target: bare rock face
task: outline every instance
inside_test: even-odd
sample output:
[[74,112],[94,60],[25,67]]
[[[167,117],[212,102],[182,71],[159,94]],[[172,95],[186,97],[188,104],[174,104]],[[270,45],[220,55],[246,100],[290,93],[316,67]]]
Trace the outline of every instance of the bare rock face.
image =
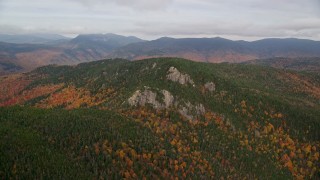
[[204,86],[206,90],[207,90],[211,92],[215,91],[215,84],[212,82],[207,82]]
[[161,91],[164,96],[164,101],[166,109],[167,108],[169,107],[173,104],[174,100],[173,94],[172,96],[170,92],[166,90],[163,90]]
[[153,63],[152,68],[153,70],[157,65],[157,63]]
[[139,100],[141,95],[141,91],[139,90],[135,91],[134,93],[128,100],[129,105],[133,106],[137,106],[139,104]]
[[206,112],[204,107],[203,104],[199,103],[201,104],[196,105],[195,108],[197,116],[198,115],[202,115],[206,113],[204,112]]
[[152,105],[154,109],[168,109],[172,107],[178,108],[178,112],[187,119],[189,120],[193,120],[194,118],[205,114],[206,111],[204,106],[200,103],[195,105],[190,103],[189,101],[187,102],[179,103],[169,91],[165,90],[161,90],[160,92],[161,92],[163,96],[162,103],[158,101],[157,100],[157,92],[152,91],[147,87],[146,86],[144,91],[139,90],[135,91],[131,97],[128,100],[129,105],[134,106],[145,106],[148,104]]
[[189,115],[189,110],[185,107],[183,107],[177,111],[184,117],[189,120],[192,120],[193,118],[193,116],[191,115]]
[[159,102],[156,99],[157,94],[153,92],[150,90],[145,90],[142,92],[139,90],[138,90],[128,99],[128,103],[132,106],[145,106],[147,104],[152,104],[155,109],[159,109],[163,107],[163,105]]
[[178,69],[174,67],[170,67],[168,71],[167,78],[167,79],[172,81],[177,82],[183,85],[188,83],[194,86],[195,86],[194,82],[188,74],[182,74]]
[[204,115],[206,111],[204,107],[201,103],[197,105],[194,105],[189,102],[188,102],[184,104],[186,105],[179,108],[181,109],[178,110],[181,115],[185,117],[185,118],[189,120],[193,120],[195,115],[196,116]]
[[145,106],[146,104],[150,104],[156,109],[168,108],[173,105],[174,99],[174,98],[169,91],[165,90],[162,90],[161,93],[163,94],[164,98],[163,100],[164,104],[161,103],[156,100],[157,94],[157,93],[152,91],[148,89],[143,90],[145,91],[138,90],[134,92],[134,93],[128,100],[129,105],[134,106]]

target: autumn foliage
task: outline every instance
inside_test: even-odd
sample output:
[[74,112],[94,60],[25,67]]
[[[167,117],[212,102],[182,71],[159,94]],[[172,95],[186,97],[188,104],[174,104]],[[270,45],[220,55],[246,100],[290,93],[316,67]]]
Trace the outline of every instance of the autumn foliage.
[[[44,179],[48,178],[59,179],[313,179],[317,179],[320,171],[319,110],[319,83],[313,79],[314,75],[297,73],[243,65],[219,64],[204,64],[175,59],[165,58],[130,62],[118,59],[93,62],[74,66],[47,66],[30,73],[0,78],[0,179]],[[181,84],[167,80],[167,70],[171,67],[175,67],[192,78],[195,86]],[[146,102],[130,106],[128,100],[135,92],[146,88],[153,92],[150,98],[147,93],[133,99]],[[215,83],[215,90],[207,91],[204,86],[208,82]],[[199,112],[195,107],[200,104],[203,109]],[[168,107],[161,106],[170,101]],[[171,93],[163,94],[164,90]],[[154,105],[155,100],[159,106]]]

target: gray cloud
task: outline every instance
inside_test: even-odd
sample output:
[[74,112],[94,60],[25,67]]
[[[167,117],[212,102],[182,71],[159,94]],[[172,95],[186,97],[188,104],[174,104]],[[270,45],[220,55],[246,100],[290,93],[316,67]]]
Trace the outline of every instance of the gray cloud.
[[134,2],[131,0],[116,0],[115,2],[120,5],[127,6],[125,7],[130,7],[142,10],[145,9],[161,9],[166,7],[170,5],[173,1],[174,0],[135,0]]
[[129,30],[129,32],[139,33],[146,34],[150,36],[168,36],[191,37],[195,36],[198,37],[208,37],[221,36],[238,37],[242,37],[246,39],[260,39],[266,37],[295,37],[316,39],[320,39],[320,22],[315,20],[316,21],[310,23],[302,21],[294,23],[282,25],[258,25],[253,23],[245,22],[238,22],[230,23],[221,21],[207,22],[194,22],[179,24],[162,23],[160,24],[151,22],[143,23],[138,23],[135,28]]
[[0,33],[50,32],[51,33],[69,34],[90,33],[106,33],[110,32],[128,35],[135,35],[145,38],[151,39],[163,36],[186,37],[211,37],[216,36],[249,39],[268,37],[297,37],[315,39],[320,40],[320,1],[316,0],[241,0],[138,0],[93,0],[57,0],[54,2],[47,0],[0,0],[0,7],[2,7],[0,14]]
[[87,7],[98,6],[104,5],[106,6],[111,4],[115,4],[121,6],[129,8],[136,10],[144,11],[145,10],[156,10],[163,9],[169,6],[173,1],[174,0],[133,0],[135,1],[129,0],[111,0],[107,1],[103,0],[71,0],[69,1],[79,2],[83,4]]
[[26,31],[21,28],[17,26],[2,24],[0,24],[0,33],[3,34],[8,34],[21,32],[22,33],[27,33]]

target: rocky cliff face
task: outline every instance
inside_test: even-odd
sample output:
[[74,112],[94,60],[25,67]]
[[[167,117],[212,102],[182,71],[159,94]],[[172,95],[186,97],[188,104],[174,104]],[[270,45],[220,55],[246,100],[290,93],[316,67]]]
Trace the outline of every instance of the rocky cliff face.
[[170,67],[168,71],[167,78],[169,80],[174,81],[172,82],[177,82],[183,85],[188,84],[192,84],[190,85],[195,86],[194,82],[188,74],[184,74],[180,72],[177,68],[173,67]]
[[152,105],[155,109],[159,109],[168,108],[173,104],[174,100],[174,98],[169,91],[165,90],[161,90],[161,92],[164,97],[160,103],[157,99],[157,92],[153,92],[149,87],[145,87],[146,89],[142,91],[140,90],[135,91],[134,93],[128,100],[129,105],[134,106],[146,106],[147,104]]
[[128,103],[132,106],[145,106],[146,104],[150,104],[156,109],[162,108],[162,104],[156,100],[156,96],[158,95],[150,90],[146,90],[142,91],[141,90],[137,90],[128,100]]
[[185,117],[185,118],[189,120],[193,120],[196,116],[203,115],[204,115],[206,111],[204,105],[200,103],[196,105],[194,105],[189,102],[185,103],[183,104],[185,105],[181,105],[178,111],[179,111],[179,113]]
[[[156,92],[152,91],[149,87],[144,87],[147,89],[142,90],[138,90],[133,93],[133,94],[128,100],[129,105],[134,106],[145,106],[149,104],[150,105],[154,108],[158,110],[159,109],[164,109],[177,108],[179,113],[187,119],[192,120],[196,117],[202,115],[204,115],[206,111],[204,105],[200,103],[198,104],[193,104],[188,101],[186,102],[183,100],[179,100],[179,98],[178,97],[174,97],[169,91],[165,90],[161,90],[160,92],[163,97],[162,99],[157,98],[160,95]],[[156,99],[158,99],[162,102],[160,102]]]
[[[178,97],[174,97],[170,91],[166,90],[153,90],[149,87],[145,87],[145,90],[136,90],[128,100],[129,105],[134,106],[146,106],[147,104],[151,105],[154,109],[162,109],[177,108],[179,113],[187,119],[191,120],[198,116],[205,114],[206,110],[203,104],[199,103],[193,104],[185,100]],[[166,78],[171,81],[176,82],[182,85],[191,85],[195,88],[195,84],[190,75],[182,73],[176,68],[172,66],[167,72]],[[215,85],[213,82],[209,82],[204,85],[207,90],[211,92],[215,90]],[[154,68],[157,65],[153,65]],[[163,98],[159,98],[159,96],[162,97]]]
[[169,108],[173,103],[174,101],[174,97],[170,92],[166,90],[163,90],[161,91],[164,96],[163,102],[164,101],[165,108]]

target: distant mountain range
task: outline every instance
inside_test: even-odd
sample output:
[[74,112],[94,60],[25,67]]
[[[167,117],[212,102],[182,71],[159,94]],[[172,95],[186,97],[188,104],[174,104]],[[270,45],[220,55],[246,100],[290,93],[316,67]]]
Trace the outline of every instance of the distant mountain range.
[[23,43],[32,44],[52,44],[61,42],[66,41],[71,39],[64,36],[56,34],[26,34],[16,35],[4,34],[0,34],[0,42],[15,43],[19,44]]
[[28,71],[40,66],[50,64],[75,64],[109,58],[121,58],[131,60],[137,60],[154,57],[177,57],[190,59],[194,61],[218,63],[221,62],[228,62],[237,63],[257,59],[265,59],[278,57],[291,58],[320,57],[320,42],[311,40],[288,38],[290,39],[265,39],[251,42],[245,41],[234,41],[218,37],[214,38],[186,38],[178,39],[166,37],[151,41],[147,41],[131,36],[124,36],[108,33],[110,34],[92,34],[80,35],[72,39],[57,35],[19,35],[15,36],[9,35],[0,35],[0,41],[4,41],[0,45],[0,74],[3,74],[15,72]]
[[221,38],[217,38],[186,38],[182,39],[166,38],[162,38],[152,41],[132,44],[119,48],[109,56],[113,58],[140,59],[151,57],[180,57],[190,59],[195,61],[210,62],[241,62],[255,59],[279,57],[320,57],[320,42],[316,41],[300,39],[265,39],[251,42],[245,41],[233,41]]
[[[86,35],[80,35],[75,38],[66,41],[61,39],[60,42],[56,39],[46,43],[41,43],[17,44],[4,42],[0,42],[0,74],[5,74],[15,72],[28,71],[40,66],[51,64],[76,64],[84,62],[99,60],[104,58],[111,53],[114,49],[130,44],[130,43],[143,42],[141,39],[131,36],[127,37],[114,34],[90,34]],[[16,41],[21,37],[18,35]]]

